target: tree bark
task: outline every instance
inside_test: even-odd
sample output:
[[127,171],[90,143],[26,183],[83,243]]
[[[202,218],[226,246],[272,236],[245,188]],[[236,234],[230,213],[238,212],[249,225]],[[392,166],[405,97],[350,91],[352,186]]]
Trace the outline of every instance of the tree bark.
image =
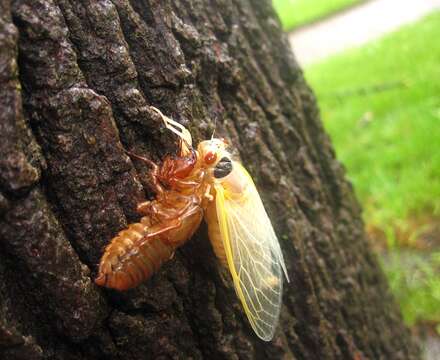
[[[316,101],[288,47],[269,0],[12,0],[0,0],[0,359],[331,359],[418,359],[419,353],[402,321],[377,262],[366,241],[359,206],[320,122]],[[278,332],[271,343],[263,343],[253,334],[237,300],[230,279],[223,273],[210,246],[205,225],[153,278],[136,289],[123,293],[99,288],[92,283],[103,248],[117,232],[140,217],[134,210],[137,203],[152,196],[148,168],[127,158],[124,148],[157,161],[176,150],[176,139],[165,130],[149,104],[190,128],[196,142],[210,137],[216,125],[216,135],[228,138],[255,180],[279,238],[291,280],[284,290],[284,303]]]

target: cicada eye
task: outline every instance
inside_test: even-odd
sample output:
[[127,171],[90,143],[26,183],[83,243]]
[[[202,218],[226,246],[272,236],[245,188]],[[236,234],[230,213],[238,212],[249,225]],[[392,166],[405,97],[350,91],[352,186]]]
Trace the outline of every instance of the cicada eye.
[[205,155],[204,160],[206,164],[212,164],[216,161],[217,157],[217,154],[213,152],[210,151]]
[[226,157],[221,158],[219,162],[216,165],[214,169],[214,176],[217,180],[218,179],[225,177],[231,173],[233,169],[233,165],[231,160],[230,158],[225,156]]

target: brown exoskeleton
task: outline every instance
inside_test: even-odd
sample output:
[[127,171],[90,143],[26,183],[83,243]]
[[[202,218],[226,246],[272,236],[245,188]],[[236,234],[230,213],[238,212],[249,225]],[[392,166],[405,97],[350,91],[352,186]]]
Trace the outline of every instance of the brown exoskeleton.
[[151,177],[156,195],[155,200],[144,202],[138,205],[137,210],[143,216],[140,222],[132,224],[116,236],[107,247],[100,263],[99,274],[95,281],[99,285],[114,288],[118,290],[125,290],[135,287],[148,278],[159,269],[162,263],[170,259],[177,248],[182,245],[192,236],[199,226],[209,201],[213,199],[210,193],[211,186],[204,180],[205,170],[198,161],[198,154],[192,147],[190,135],[185,128],[178,123],[165,117],[158,109],[151,107],[161,115],[167,128],[181,136],[179,156],[175,158],[168,156],[160,166],[145,158],[132,154],[136,158],[147,163],[152,169]]

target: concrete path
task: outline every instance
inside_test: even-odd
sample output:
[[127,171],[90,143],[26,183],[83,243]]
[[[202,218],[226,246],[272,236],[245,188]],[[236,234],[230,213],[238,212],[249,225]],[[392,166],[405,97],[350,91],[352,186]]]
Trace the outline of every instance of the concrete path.
[[426,339],[424,346],[425,358],[425,360],[436,360],[440,359],[440,341],[437,337],[433,337],[431,336]]
[[413,22],[425,15],[436,10],[440,10],[440,0],[372,0],[328,19],[289,34],[289,39],[294,52],[300,64],[305,65],[312,63],[348,48],[362,44],[370,40],[377,38],[386,33],[394,30],[407,23]]

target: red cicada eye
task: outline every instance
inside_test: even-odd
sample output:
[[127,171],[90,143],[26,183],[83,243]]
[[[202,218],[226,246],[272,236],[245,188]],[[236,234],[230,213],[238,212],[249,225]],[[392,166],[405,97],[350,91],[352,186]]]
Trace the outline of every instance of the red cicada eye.
[[204,160],[206,164],[211,164],[215,162],[217,157],[217,154],[213,152],[209,152],[205,155]]

